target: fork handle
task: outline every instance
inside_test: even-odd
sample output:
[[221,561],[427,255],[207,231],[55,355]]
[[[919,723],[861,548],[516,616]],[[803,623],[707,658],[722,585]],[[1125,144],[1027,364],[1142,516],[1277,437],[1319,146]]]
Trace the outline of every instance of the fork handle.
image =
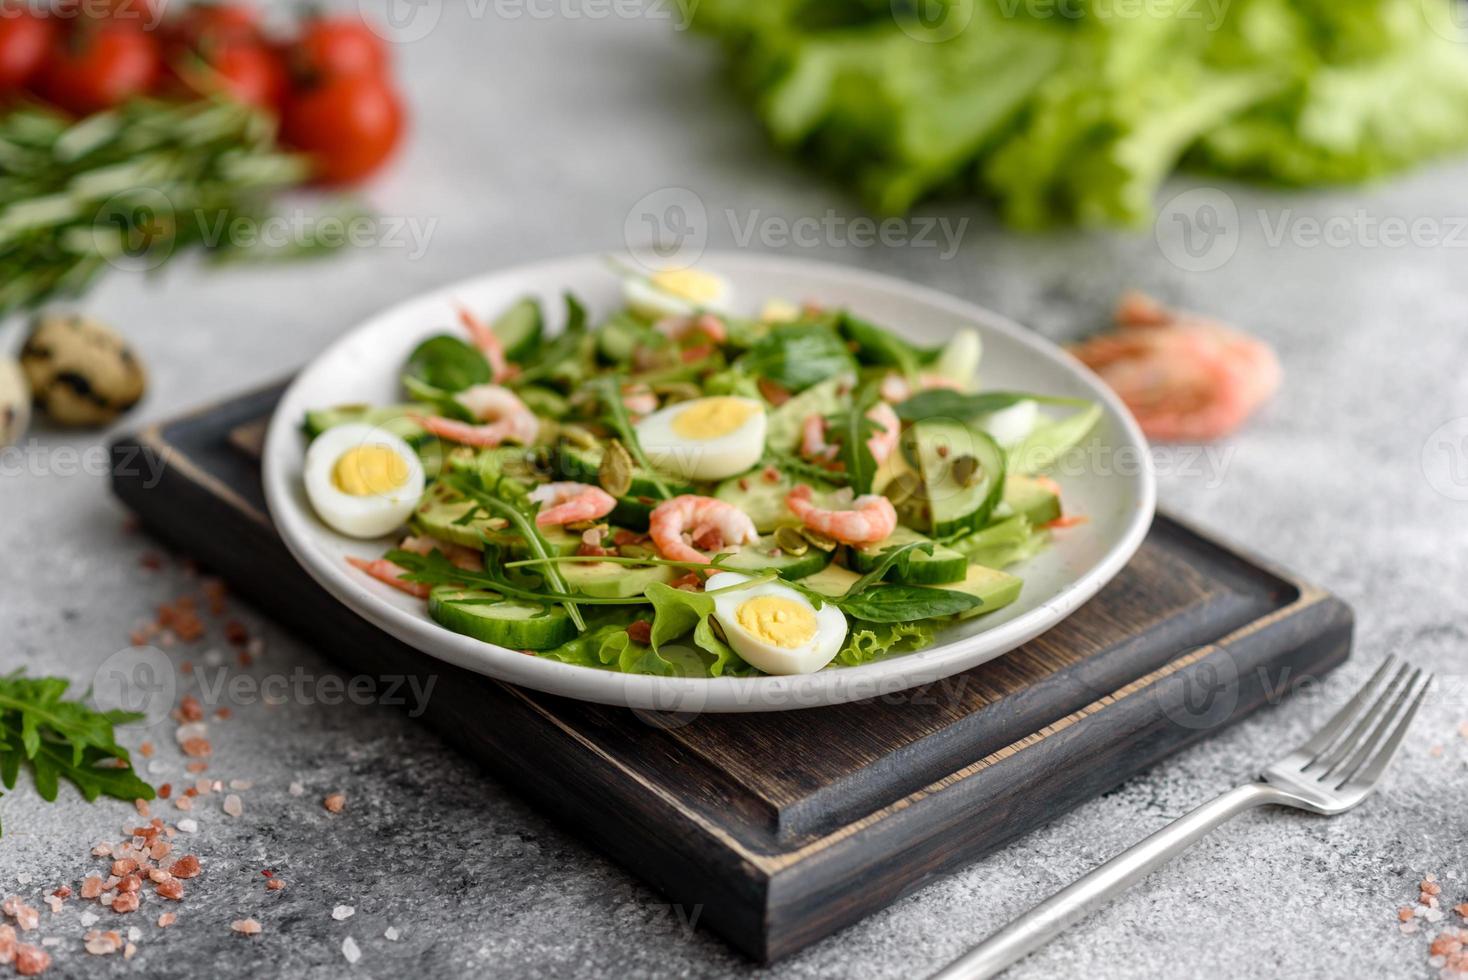
[[1192,811],[1113,858],[1028,911],[933,976],[932,980],[976,980],[995,976],[1037,948],[1094,909],[1105,903],[1238,813],[1257,806],[1280,801],[1280,794],[1264,783],[1251,783],[1235,788]]

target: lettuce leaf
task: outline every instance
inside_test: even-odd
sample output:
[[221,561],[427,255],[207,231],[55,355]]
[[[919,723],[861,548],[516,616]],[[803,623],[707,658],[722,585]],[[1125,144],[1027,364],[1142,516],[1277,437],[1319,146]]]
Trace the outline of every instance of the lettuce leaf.
[[919,648],[930,644],[937,630],[946,623],[936,620],[925,620],[913,622],[874,623],[853,619],[846,641],[835,659],[835,663],[845,666],[856,666],[878,660],[890,655]]

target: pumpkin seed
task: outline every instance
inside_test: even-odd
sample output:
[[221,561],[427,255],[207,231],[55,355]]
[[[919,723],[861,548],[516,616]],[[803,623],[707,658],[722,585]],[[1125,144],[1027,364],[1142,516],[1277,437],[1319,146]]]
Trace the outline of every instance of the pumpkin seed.
[[607,445],[598,472],[598,480],[602,488],[614,497],[624,497],[630,492],[633,463],[629,453],[619,440],[612,440]]
[[823,533],[807,527],[799,529],[801,536],[811,545],[824,552],[833,552],[839,545],[839,541]]
[[904,471],[892,479],[883,489],[883,494],[893,503],[894,507],[900,507],[922,496],[923,488],[921,477],[914,473]]
[[590,450],[595,449],[598,443],[596,437],[588,430],[580,425],[572,424],[563,424],[560,429],[560,435],[563,440],[578,448]]
[[701,392],[698,386],[690,382],[682,381],[671,381],[652,385],[651,390],[669,403],[675,403],[695,399],[701,396]]
[[963,455],[954,460],[952,464],[952,474],[956,482],[965,487],[971,487],[976,483],[981,471],[981,466],[978,460],[972,455]]
[[774,533],[774,539],[776,544],[782,551],[797,557],[805,554],[808,550],[810,543],[799,529],[788,525],[784,525],[777,528]]

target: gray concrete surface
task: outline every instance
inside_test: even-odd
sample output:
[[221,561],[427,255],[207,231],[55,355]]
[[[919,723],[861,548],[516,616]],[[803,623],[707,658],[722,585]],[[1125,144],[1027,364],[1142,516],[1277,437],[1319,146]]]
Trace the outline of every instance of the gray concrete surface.
[[[904,275],[993,307],[1061,340],[1099,326],[1120,290],[1134,286],[1244,324],[1278,346],[1289,375],[1282,394],[1209,470],[1163,472],[1163,504],[1332,588],[1357,609],[1359,650],[1340,680],[1354,683],[1386,652],[1406,653],[1443,675],[1383,793],[1356,813],[1330,821],[1273,811],[1240,819],[1015,970],[1014,977],[1429,977],[1428,934],[1401,935],[1394,917],[1429,871],[1441,877],[1445,907],[1468,900],[1465,669],[1468,463],[1460,429],[1438,427],[1468,415],[1467,163],[1434,167],[1374,189],[1288,194],[1224,186],[1224,226],[1233,230],[1193,258],[1150,234],[1011,235],[970,204],[923,211],[967,222],[957,254],[919,245],[861,247],[839,237],[774,250]],[[312,265],[212,271],[185,263],[156,280],[115,274],[84,303],[134,339],[152,371],[151,395],[128,426],[273,378],[306,360],[361,317],[427,287],[525,259],[624,246],[624,225],[641,197],[665,187],[690,188],[706,208],[711,245],[734,247],[737,227],[859,212],[852,201],[774,153],[723,83],[716,51],[656,18],[593,18],[611,5],[531,5],[554,16],[497,16],[495,5],[428,5],[442,20],[395,53],[413,107],[412,142],[368,198],[383,215],[435,223],[424,253],[387,245]],[[232,720],[213,723],[214,776],[253,780],[240,818],[225,816],[215,795],[199,806],[192,848],[206,864],[169,930],[155,928],[159,901],[124,919],[142,930],[134,962],[85,955],[79,902],[43,919],[39,935],[58,937],[53,975],[726,976],[756,972],[712,937],[682,927],[677,911],[459,758],[395,708],[290,703],[237,705]],[[768,971],[776,977],[915,977],[933,969],[1087,867],[1239,780],[1326,715],[1331,697],[1297,698],[1203,744],[978,863]],[[149,541],[126,533],[96,455],[106,436],[38,430],[0,478],[0,668],[64,675],[83,685],[138,621],[190,584],[179,569],[140,570]],[[85,804],[67,787],[58,805],[43,805],[26,784],[0,801],[0,894],[40,895],[99,866],[87,849],[136,821],[124,803]],[[261,610],[239,611],[267,646],[251,673],[331,672],[326,660],[272,626]],[[1383,242],[1369,228],[1379,220],[1422,221],[1415,244]],[[169,780],[182,775],[167,723],[152,732]],[[1344,238],[1312,243],[1310,218],[1344,221]],[[1171,215],[1207,217],[1186,197],[1163,220],[1164,239],[1181,227]],[[255,939],[230,934],[229,921],[249,915],[265,926]],[[333,818],[318,803],[332,789],[348,794],[348,810]],[[290,885],[267,895],[260,870],[269,867]],[[362,950],[354,968],[340,951],[347,936]],[[333,920],[333,906],[355,906],[351,919]],[[199,649],[224,645],[217,628]],[[1165,196],[1202,185],[1187,178]]]

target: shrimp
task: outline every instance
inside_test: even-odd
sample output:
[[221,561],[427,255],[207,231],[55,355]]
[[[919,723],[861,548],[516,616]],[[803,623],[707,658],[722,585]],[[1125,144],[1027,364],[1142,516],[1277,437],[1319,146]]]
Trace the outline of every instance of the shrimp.
[[660,503],[652,512],[649,522],[650,537],[664,559],[706,565],[710,559],[685,540],[685,533],[701,549],[716,552],[729,546],[752,543],[758,540],[758,531],[749,516],[731,504],[714,498],[692,495],[681,495]]
[[491,326],[483,322],[463,305],[455,304],[461,322],[467,330],[474,345],[483,353],[491,368],[492,380],[497,383],[502,382],[516,373],[516,367],[508,362],[502,342]]
[[475,549],[452,542],[444,541],[429,535],[411,535],[404,538],[399,545],[400,549],[427,556],[437,549],[457,567],[473,571],[482,571],[484,567],[482,554]]
[[435,436],[466,445],[480,447],[495,447],[508,440],[530,446],[539,433],[539,421],[531,410],[510,390],[493,384],[481,384],[466,389],[455,396],[456,400],[476,417],[487,424],[475,425],[439,416],[412,416],[413,420]]
[[610,513],[616,507],[616,499],[599,487],[577,482],[554,482],[535,487],[528,495],[531,501],[544,505],[536,516],[536,523],[541,526],[558,525],[581,521],[596,520]]
[[634,415],[646,415],[657,410],[659,406],[658,397],[646,384],[625,385],[621,392],[621,398],[623,405],[628,412]]
[[948,389],[961,391],[965,390],[963,385],[951,379],[935,373],[923,373],[918,376],[915,383],[900,373],[893,372],[886,375],[880,384],[879,391],[881,398],[890,403],[895,403],[903,401],[920,391],[936,388]]
[[805,526],[848,545],[861,545],[874,543],[889,537],[897,526],[897,514],[891,501],[883,496],[867,494],[857,497],[848,509],[834,510],[816,507],[812,502],[813,491],[808,485],[798,485],[786,496],[786,504],[802,521]]
[[1118,330],[1075,345],[1070,351],[1102,377],[1123,399],[1148,437],[1164,441],[1209,441],[1234,431],[1278,389],[1282,374],[1273,350],[1260,341],[1205,318],[1169,310],[1143,294],[1133,292],[1123,296],[1116,314]]
[[408,581],[401,576],[407,574],[407,570],[386,559],[370,560],[347,556],[348,563],[374,578],[399,590],[419,598],[428,598],[431,589],[427,584]]
[[705,313],[694,316],[665,317],[653,325],[656,331],[672,340],[679,341],[687,339],[700,332],[715,343],[722,344],[727,340],[727,333],[724,323],[714,314]]
[[[891,406],[885,402],[879,402],[865,414],[878,428],[868,439],[867,444],[876,464],[880,465],[888,459],[897,445],[900,434],[900,420]],[[837,447],[827,444],[825,440],[826,424],[825,418],[817,413],[807,417],[802,427],[801,454],[808,459],[833,460],[837,453]]]

